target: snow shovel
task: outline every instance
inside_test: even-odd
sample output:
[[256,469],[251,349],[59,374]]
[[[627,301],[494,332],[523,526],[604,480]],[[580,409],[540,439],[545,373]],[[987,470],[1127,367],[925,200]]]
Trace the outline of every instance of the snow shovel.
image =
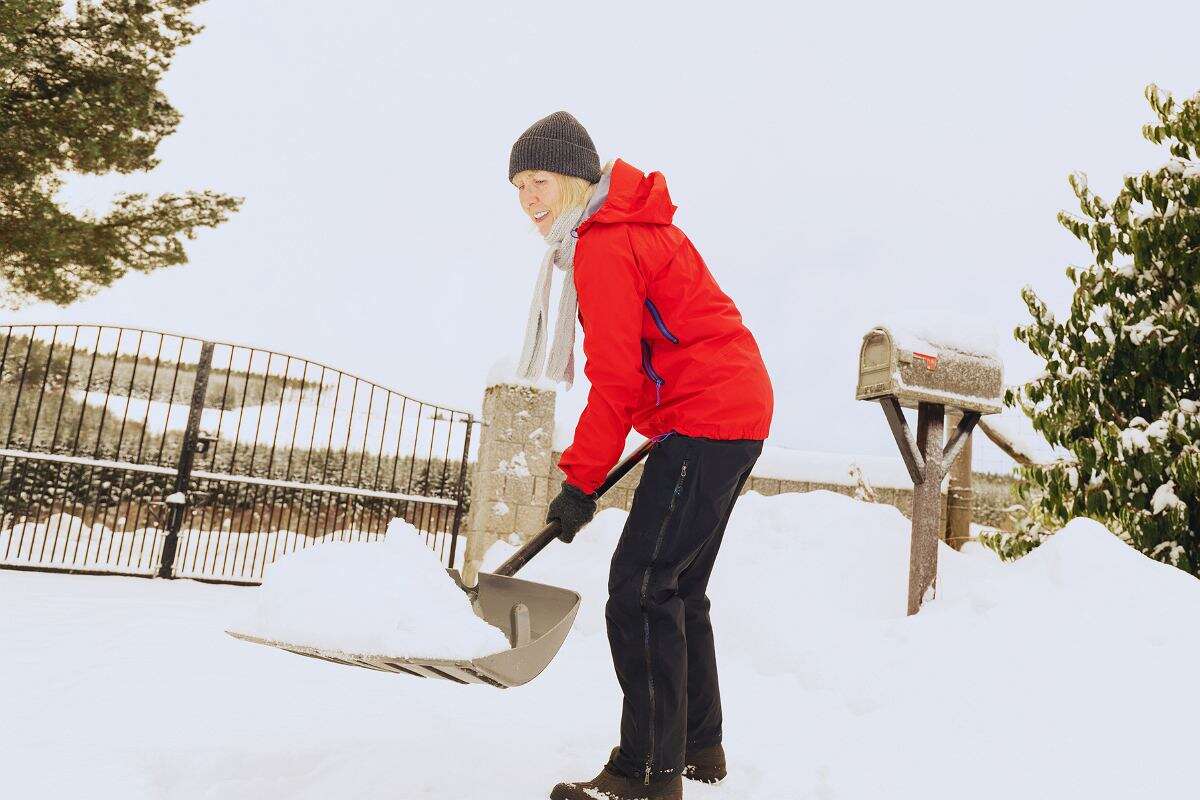
[[[567,589],[518,579],[512,576],[557,537],[559,524],[551,522],[491,573],[479,573],[475,586],[465,585],[456,569],[447,572],[466,593],[477,615],[506,634],[510,642],[510,649],[471,659],[444,659],[352,653],[275,641],[233,631],[225,631],[235,638],[335,663],[421,677],[442,678],[459,684],[480,683],[502,688],[522,685],[536,678],[557,654],[571,628],[581,602],[580,594]],[[648,440],[614,468],[594,496],[600,497],[637,465],[654,446],[654,440]]]

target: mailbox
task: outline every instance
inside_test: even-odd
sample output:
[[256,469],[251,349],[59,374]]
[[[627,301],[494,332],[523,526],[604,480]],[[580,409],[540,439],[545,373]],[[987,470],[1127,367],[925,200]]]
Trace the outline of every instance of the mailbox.
[[[861,345],[856,399],[879,401],[914,485],[908,592],[908,614],[917,613],[929,590],[936,588],[940,485],[968,441],[975,424],[983,414],[999,413],[1003,406],[1002,365],[994,355],[953,342],[952,337],[934,337],[936,342],[900,329],[877,326],[866,334]],[[962,416],[948,440],[944,443],[946,407],[958,409]],[[917,409],[917,434],[914,438],[902,407]]]
[[865,334],[861,348],[856,399],[871,401],[892,395],[904,407],[917,408],[920,403],[933,403],[982,414],[999,413],[1003,407],[1002,365],[993,354],[969,351],[968,347],[933,343],[909,333],[880,326]]

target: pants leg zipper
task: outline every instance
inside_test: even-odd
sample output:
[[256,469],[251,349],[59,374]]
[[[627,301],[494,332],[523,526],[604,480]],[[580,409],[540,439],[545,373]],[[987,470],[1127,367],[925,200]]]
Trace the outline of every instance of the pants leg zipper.
[[645,762],[644,785],[649,785],[651,781],[655,743],[654,725],[655,721],[655,691],[652,668],[650,618],[645,609],[650,577],[665,538],[667,528],[673,515],[686,475],[688,463],[686,458],[682,463],[679,476],[675,485],[667,511],[657,537],[650,564],[645,571],[642,583],[640,597],[643,613],[644,644],[648,683],[649,717],[649,726],[648,730],[649,746]]

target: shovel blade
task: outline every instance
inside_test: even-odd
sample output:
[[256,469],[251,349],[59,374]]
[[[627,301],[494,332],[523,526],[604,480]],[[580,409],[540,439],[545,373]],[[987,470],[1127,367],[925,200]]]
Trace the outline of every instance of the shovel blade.
[[[400,654],[355,653],[273,640],[234,631],[225,631],[233,638],[335,663],[418,677],[439,678],[461,684],[479,683],[501,688],[520,686],[534,679],[545,669],[561,647],[570,630],[582,600],[578,593],[562,588],[489,573],[480,573],[475,609],[485,621],[502,630],[514,645],[505,650],[471,659],[439,659]],[[516,615],[513,609],[522,604],[525,610]]]

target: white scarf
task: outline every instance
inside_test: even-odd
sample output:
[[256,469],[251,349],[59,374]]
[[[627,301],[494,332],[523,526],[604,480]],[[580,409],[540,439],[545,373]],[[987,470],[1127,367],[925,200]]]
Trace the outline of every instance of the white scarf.
[[[544,238],[549,247],[542,261],[530,308],[522,351],[518,365],[518,377],[534,382],[544,374],[549,379],[565,383],[569,390],[573,382],[575,323],[578,312],[578,301],[573,276],[576,237],[572,234],[584,212],[582,206],[566,210],[559,215]],[[553,340],[547,361],[546,346],[552,267],[557,267],[564,273]]]

